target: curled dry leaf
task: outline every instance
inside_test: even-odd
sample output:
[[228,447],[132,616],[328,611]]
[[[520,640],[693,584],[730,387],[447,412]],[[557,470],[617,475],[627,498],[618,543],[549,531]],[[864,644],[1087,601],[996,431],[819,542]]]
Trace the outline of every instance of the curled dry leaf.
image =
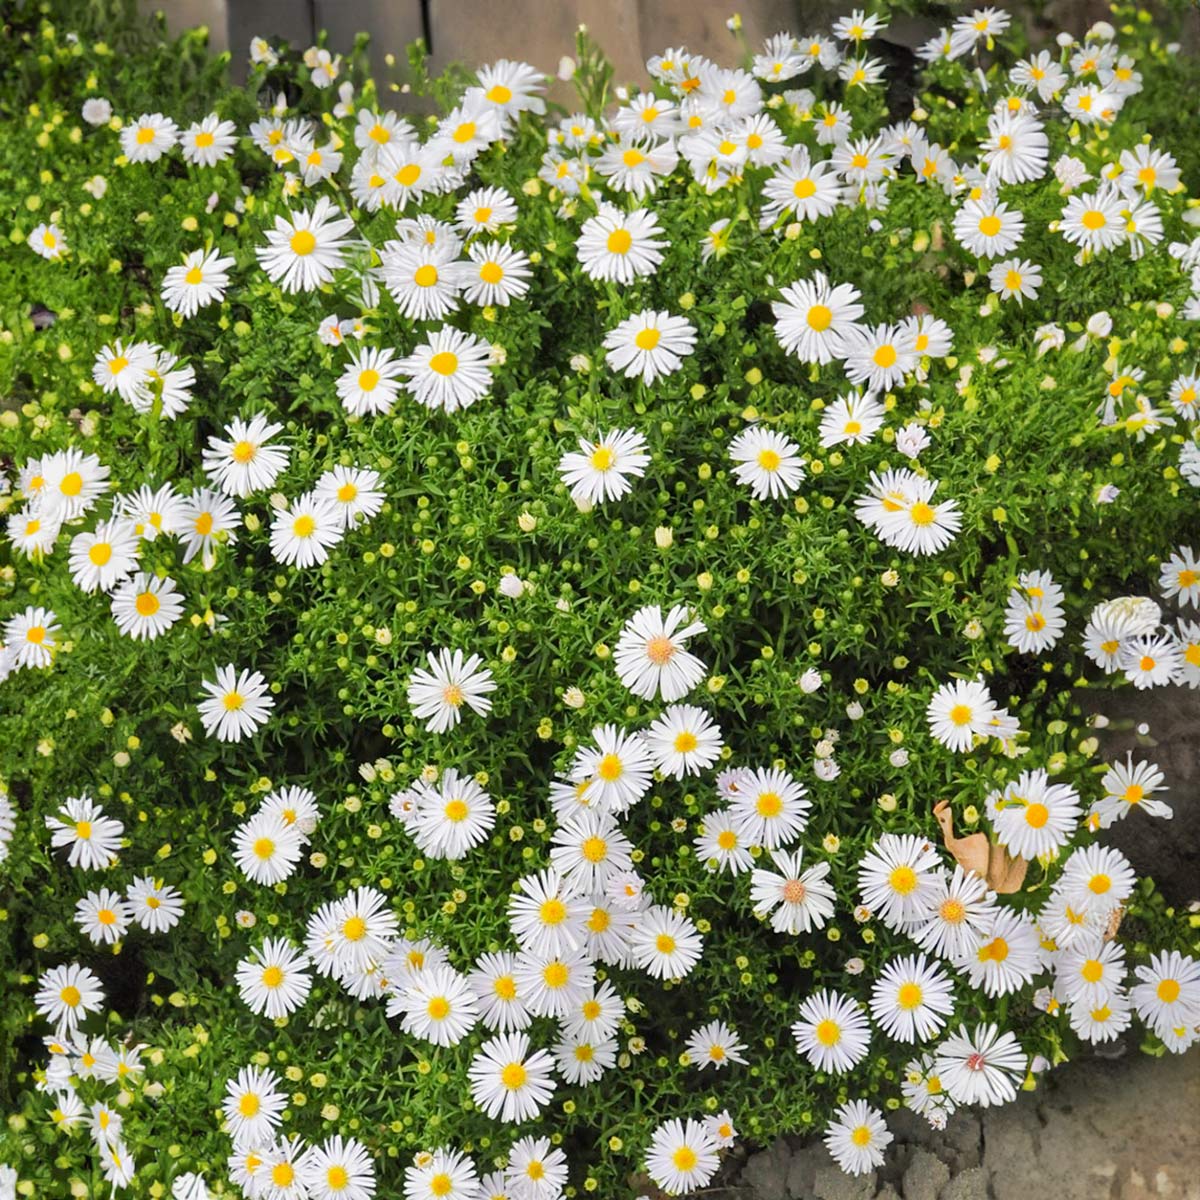
[[943,800],[934,806],[934,815],[942,831],[944,845],[965,871],[973,871],[985,879],[990,889],[999,894],[1009,894],[1020,890],[1028,868],[1028,860],[1018,856],[1010,855],[1006,848],[991,842],[984,833],[974,833],[962,838],[955,837],[949,802]]

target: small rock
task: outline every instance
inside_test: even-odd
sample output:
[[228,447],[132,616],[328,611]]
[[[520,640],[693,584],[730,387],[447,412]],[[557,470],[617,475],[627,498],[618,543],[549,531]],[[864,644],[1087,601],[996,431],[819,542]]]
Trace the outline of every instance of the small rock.
[[900,1195],[890,1183],[885,1183],[876,1194],[874,1200],[901,1200]]
[[915,1148],[910,1163],[904,1174],[902,1185],[904,1200],[937,1200],[941,1191],[950,1179],[950,1170],[937,1156],[922,1148]]
[[751,1156],[746,1163],[741,1175],[741,1182],[753,1189],[755,1200],[788,1200],[787,1182],[791,1153],[786,1141],[780,1137],[765,1150]]
[[814,1184],[817,1170],[821,1168],[830,1168],[834,1165],[827,1149],[819,1140],[807,1145],[801,1145],[793,1150],[787,1172],[786,1183],[787,1191],[792,1200],[808,1200],[813,1194]]
[[876,1174],[872,1172],[856,1176],[849,1175],[836,1166],[817,1168],[812,1192],[816,1200],[873,1200],[877,1187]]
[[973,1167],[965,1170],[951,1178],[939,1195],[939,1200],[989,1200],[988,1173],[981,1167]]

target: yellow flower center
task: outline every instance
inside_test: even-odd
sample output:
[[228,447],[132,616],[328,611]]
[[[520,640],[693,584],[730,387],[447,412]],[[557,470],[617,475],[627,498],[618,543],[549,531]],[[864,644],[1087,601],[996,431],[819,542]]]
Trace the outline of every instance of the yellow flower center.
[[416,183],[422,173],[421,168],[417,163],[409,163],[402,167],[395,173],[394,178],[401,186],[410,187]]
[[240,1099],[238,1105],[238,1112],[244,1117],[249,1118],[253,1117],[259,1112],[260,1106],[260,1099],[256,1094],[250,1093],[246,1093]]
[[236,443],[232,450],[232,457],[235,462],[243,465],[249,462],[254,458],[257,448],[254,444],[248,441],[243,440]]
[[769,472],[774,472],[780,467],[782,460],[782,456],[776,451],[770,448],[764,448],[758,452],[757,459],[758,465],[763,469]]
[[80,473],[76,472],[71,472],[64,477],[60,485],[60,490],[63,495],[71,497],[77,496],[81,493],[83,485],[83,479]]
[[501,1072],[501,1081],[507,1090],[517,1090],[525,1085],[527,1077],[527,1072],[524,1066],[516,1061],[506,1065]]
[[35,645],[39,645],[43,643],[48,632],[44,626],[38,625],[28,629],[26,633],[26,638],[27,642]]
[[417,286],[425,288],[433,286],[438,282],[439,277],[437,268],[431,264],[425,264],[418,268],[414,275],[414,281]]
[[279,987],[282,983],[284,978],[284,974],[281,968],[276,965],[270,965],[262,972],[262,982],[266,987],[274,989]]
[[494,103],[503,105],[509,103],[513,98],[513,93],[511,89],[505,85],[501,84],[495,84],[486,94],[486,98],[490,101]]
[[255,856],[262,860],[267,860],[274,854],[275,848],[275,844],[272,839],[265,837],[261,837],[255,841],[252,849]]
[[607,842],[603,838],[596,836],[586,838],[581,847],[581,853],[586,860],[594,864],[600,863],[606,858],[608,850]]
[[480,268],[480,277],[482,281],[488,284],[493,285],[500,283],[505,275],[503,269],[496,261],[485,261]]
[[1171,1004],[1178,1000],[1181,992],[1181,986],[1176,980],[1167,978],[1160,981],[1156,989],[1157,998],[1164,1003]]
[[910,1011],[920,1006],[923,1000],[923,990],[919,985],[913,982],[905,982],[897,991],[897,1003],[903,1010]]
[[152,591],[145,591],[138,594],[135,600],[135,607],[138,614],[143,617],[149,617],[158,612],[161,606],[158,598]]
[[885,344],[880,346],[874,351],[873,360],[877,366],[886,369],[894,365],[897,359],[897,353],[894,347],[890,344]]
[[555,961],[547,965],[543,970],[543,980],[546,986],[551,989],[560,989],[567,984],[569,977],[569,970],[563,962]]
[[308,230],[297,230],[290,239],[290,247],[297,256],[306,256],[312,253],[316,247],[316,237]]
[[95,566],[104,566],[111,560],[112,554],[112,548],[110,544],[101,542],[95,544],[89,549],[88,554],[89,559]]
[[360,916],[355,915],[349,918],[343,923],[342,932],[347,941],[358,942],[366,936],[367,926],[365,920]]
[[457,356],[453,352],[443,351],[433,355],[429,361],[429,368],[438,374],[448,377],[456,372],[458,364]]
[[674,748],[677,753],[687,753],[696,749],[698,741],[694,734],[688,731],[681,731],[676,737],[673,744]]
[[815,1036],[818,1042],[827,1047],[833,1047],[840,1039],[840,1027],[836,1022],[830,1019],[826,1019],[817,1024],[814,1031]]
[[293,524],[293,531],[296,537],[306,538],[312,536],[316,527],[316,523],[314,519],[311,515],[306,514],[297,518]]
[[656,666],[665,666],[675,654],[677,649],[668,637],[664,635],[659,635],[648,640],[645,649],[647,658]]
[[505,1001],[512,1001],[516,996],[516,985],[514,979],[511,975],[505,975],[494,980],[493,985],[493,990],[496,996]]
[[851,1139],[854,1144],[860,1148],[868,1146],[871,1142],[872,1137],[870,1129],[864,1125],[860,1125],[854,1129],[851,1135]]
[[632,236],[626,229],[618,229],[610,233],[607,239],[607,248],[610,253],[624,255],[629,251],[632,245]]
[[932,507],[922,501],[918,501],[912,505],[909,514],[913,524],[919,526],[926,526],[932,524],[935,520],[936,515]]
[[734,849],[737,844],[737,836],[735,832],[731,830],[723,830],[718,834],[717,841],[718,846],[723,850],[728,851]]
[[1001,226],[1001,222],[1000,218],[994,215],[987,215],[980,219],[978,227],[980,232],[987,237],[994,237],[1000,232]]
[[445,1019],[448,1015],[450,1011],[450,1005],[447,999],[441,996],[436,996],[429,1000],[427,1007],[427,1014],[431,1019],[440,1021]]
[[669,935],[664,933],[657,936],[655,942],[656,950],[660,953],[666,955],[674,953],[677,944],[675,939]]
[[139,145],[147,145],[154,141],[155,135],[155,130],[151,127],[144,126],[138,129],[136,136],[136,140]]
[[333,1165],[328,1168],[326,1173],[327,1185],[331,1190],[338,1191],[345,1189],[349,1182],[349,1173],[342,1165]]
[[1007,942],[1003,937],[998,937],[983,946],[978,950],[978,958],[980,962],[992,961],[998,963],[1005,961],[1009,954],[1009,947]]
[[677,1170],[684,1172],[690,1172],[697,1166],[698,1157],[694,1150],[685,1145],[675,1150],[672,1156],[672,1161]]
[[469,811],[468,805],[461,799],[456,798],[449,801],[444,808],[444,813],[447,819],[454,823],[459,823],[468,817]]
[[1025,818],[1028,825],[1033,828],[1039,829],[1045,826],[1049,818],[1049,811],[1046,806],[1038,802],[1028,804],[1025,808]]
[[555,926],[562,923],[568,915],[566,905],[559,898],[553,897],[544,901],[539,908],[539,917],[542,923],[549,926]]
[[648,328],[639,331],[634,340],[636,345],[640,350],[647,351],[652,351],[658,344],[662,335],[659,330],[654,328]]
[[471,141],[476,135],[477,125],[473,122],[464,122],[457,127],[452,136],[453,140],[460,145]]
[[909,895],[918,887],[918,878],[915,871],[907,865],[901,865],[893,869],[889,876],[889,884],[894,891],[901,895]]
[[623,772],[623,766],[618,755],[610,753],[603,756],[598,764],[597,773],[601,779],[607,782],[613,782],[620,778]]
[[437,1196],[444,1196],[449,1194],[453,1186],[452,1181],[449,1175],[443,1173],[439,1173],[433,1177],[430,1183],[430,1190]]
[[357,487],[353,482],[347,481],[340,486],[336,494],[339,501],[343,503],[350,503],[357,497],[358,491]]
[[783,801],[778,793],[771,791],[760,793],[756,800],[755,805],[758,815],[766,819],[778,818],[783,809]]
[[822,304],[815,304],[807,311],[807,323],[812,330],[822,332],[828,329],[832,323],[834,314],[831,308]]
[[1084,212],[1080,219],[1083,226],[1089,230],[1094,231],[1104,226],[1106,222],[1106,217],[1101,211],[1093,209]]

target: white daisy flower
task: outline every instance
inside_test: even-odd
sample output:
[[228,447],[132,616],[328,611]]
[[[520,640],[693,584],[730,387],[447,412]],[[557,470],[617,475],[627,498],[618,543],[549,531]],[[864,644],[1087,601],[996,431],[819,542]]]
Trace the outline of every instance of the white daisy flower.
[[57,816],[44,818],[45,826],[51,830],[51,844],[54,849],[70,846],[67,860],[70,867],[86,870],[106,869],[116,861],[124,829],[122,823],[107,816],[99,805],[85,793],[77,797],[68,797],[59,809]]
[[235,976],[241,998],[254,1014],[266,1016],[272,1020],[284,1017],[302,1007],[308,996],[312,981],[307,969],[309,962],[307,955],[295,948],[287,938],[267,938],[252,956],[239,962]]
[[478,959],[475,968],[468,974],[468,982],[475,994],[482,1022],[488,1029],[503,1033],[527,1028],[533,1019],[520,992],[516,976],[517,956],[505,951],[497,953],[485,953]]
[[619,816],[641,799],[651,785],[653,767],[641,735],[636,733],[631,734],[610,724],[592,728],[593,746],[581,748],[576,754],[570,774],[572,782],[587,781],[587,786],[581,794],[583,802]]
[[874,434],[884,423],[884,407],[871,392],[864,393],[851,392],[839,398],[825,408],[822,414],[819,436],[821,447],[826,448],[842,444],[863,445],[870,441]]
[[987,809],[998,841],[1013,854],[1030,860],[1050,853],[1066,845],[1078,827],[1082,811],[1078,794],[1068,784],[1050,784],[1046,769],[1041,768],[1031,771],[1023,771],[1016,782],[988,796]]
[[531,1054],[528,1036],[523,1033],[502,1034],[483,1044],[468,1068],[472,1099],[490,1118],[506,1123],[519,1123],[536,1118],[550,1101],[556,1086],[552,1073],[554,1061],[550,1053],[540,1049]]
[[581,437],[579,441],[580,451],[565,453],[559,463],[559,472],[576,504],[593,504],[622,498],[633,489],[629,476],[641,477],[650,461],[645,439],[637,430],[611,430],[594,441]]
[[430,409],[442,409],[449,414],[467,408],[486,395],[491,387],[490,363],[492,350],[487,342],[474,335],[446,326],[434,332],[408,356],[399,362],[400,373],[408,377],[405,387],[419,403]]
[[187,163],[194,166],[212,167],[232,155],[238,139],[237,128],[233,121],[220,119],[216,113],[211,113],[198,122],[194,122],[179,137],[182,156]]
[[467,250],[470,265],[463,263],[460,269],[460,282],[466,303],[482,306],[504,307],[528,293],[530,273],[529,258],[522,252],[502,243],[474,241]]
[[348,244],[348,234],[354,229],[353,220],[338,215],[338,209],[328,197],[321,196],[312,209],[275,217],[275,229],[266,231],[267,245],[256,250],[259,263],[271,281],[277,283],[288,293],[314,290],[332,280],[334,271],[344,265],[343,251]]
[[791,495],[806,476],[799,446],[781,433],[752,424],[740,433],[730,442],[729,453],[731,460],[736,463],[733,474],[738,482],[751,488],[753,495],[760,500],[777,499]]
[[493,704],[488,695],[497,688],[491,672],[483,666],[483,660],[477,655],[465,656],[462,651],[443,648],[426,654],[428,670],[420,666],[414,670],[407,687],[407,699],[415,717],[426,722],[426,731],[434,733],[443,733],[457,726],[461,719],[461,709],[464,704],[479,716],[487,716]]
[[742,831],[742,824],[729,809],[723,809],[706,814],[699,833],[694,842],[698,857],[707,870],[738,875],[752,867],[754,860],[750,852],[751,841]]
[[1135,967],[1135,974],[1139,982],[1131,989],[1131,999],[1140,1018],[1161,1037],[1175,1026],[1200,1024],[1200,962],[1175,950],[1151,953],[1150,964]]
[[408,982],[405,988],[388,999],[388,1014],[402,1016],[402,1025],[405,1031],[439,1046],[455,1046],[471,1031],[478,1019],[478,1009],[474,993],[464,978],[448,966],[436,966],[425,970]]
[[601,202],[597,214],[584,222],[575,248],[583,271],[589,278],[631,286],[636,279],[653,275],[661,263],[667,242],[662,237],[657,214],[648,209],[636,209],[628,213],[606,202]]
[[772,767],[749,770],[739,782],[738,793],[731,803],[730,812],[741,836],[766,849],[775,849],[788,845],[806,828],[811,804],[804,787],[784,770]]
[[1000,257],[1008,254],[1016,248],[1023,236],[1025,224],[1022,214],[987,192],[978,198],[967,200],[956,212],[953,222],[954,236],[969,253],[981,258]]
[[239,670],[231,663],[217,669],[215,680],[203,680],[201,687],[205,697],[198,706],[201,721],[208,736],[214,736],[220,741],[239,741],[253,733],[268,719],[275,702],[263,675],[258,671]]
[[476,188],[457,203],[456,210],[456,228],[467,234],[496,233],[503,227],[516,225],[518,212],[516,203],[510,194],[498,187]]
[[136,640],[153,640],[171,628],[183,614],[184,604],[171,577],[160,577],[148,572],[140,572],[119,585],[112,593],[111,607],[114,620],[121,633]]
[[287,824],[274,814],[259,812],[234,831],[233,841],[235,862],[244,875],[259,885],[270,886],[285,880],[293,873],[303,854],[305,839],[296,826]]
[[178,139],[179,130],[174,121],[160,113],[141,115],[121,129],[120,138],[122,152],[132,163],[155,162],[174,147]]
[[1017,1097],[1017,1084],[1026,1074],[1028,1057],[1013,1034],[1007,1031],[1002,1033],[995,1024],[984,1024],[971,1031],[964,1025],[942,1042],[934,1052],[934,1070],[955,1104],[987,1106],[1006,1104]]
[[421,852],[429,858],[455,860],[463,858],[470,850],[483,842],[495,824],[495,807],[487,793],[474,779],[451,769],[444,772],[437,786],[424,786],[408,829]]
[[584,809],[563,821],[552,836],[550,855],[551,866],[567,887],[588,894],[603,891],[608,878],[615,872],[631,869],[633,845],[621,830],[615,818],[604,810]]
[[686,650],[687,640],[707,630],[702,622],[689,619],[689,610],[683,605],[674,605],[664,619],[660,606],[648,605],[638,610],[623,627],[613,654],[614,665],[623,685],[635,695],[648,700],[660,698],[669,702],[681,699],[703,679],[707,669],[701,660]]
[[645,1170],[655,1184],[669,1195],[690,1195],[707,1185],[716,1173],[719,1163],[719,1146],[702,1122],[690,1118],[685,1121],[670,1119],[659,1125],[652,1133],[645,1157]]
[[858,290],[850,284],[831,285],[823,272],[815,272],[811,279],[802,280],[781,290],[781,300],[771,303],[776,320],[775,333],[783,349],[805,363],[824,364],[842,356],[846,336],[864,312]]
[[953,960],[976,952],[990,927],[996,910],[996,897],[981,876],[956,864],[952,876],[943,872],[934,874],[931,886],[926,889],[923,910],[905,932],[922,948],[947,960]]
[[1173,816],[1172,808],[1161,800],[1151,798],[1155,792],[1163,791],[1165,776],[1156,764],[1145,761],[1133,764],[1132,753],[1128,753],[1126,762],[1113,762],[1100,781],[1105,795],[1093,803],[1088,815],[1098,828],[1105,829],[1136,810],[1142,811],[1151,816],[1169,819]]
[[525,952],[518,955],[516,973],[517,986],[531,1013],[536,1016],[563,1018],[576,1011],[595,987],[595,969],[588,950],[582,949],[557,955],[541,956]]
[[704,710],[691,705],[671,705],[643,734],[646,747],[657,769],[668,778],[682,779],[690,775],[697,775],[713,766],[719,758],[724,745],[720,728]]
[[300,1180],[309,1200],[371,1200],[376,1190],[375,1173],[370,1153],[358,1140],[335,1135],[308,1149],[300,1161]]
[[202,457],[203,469],[215,486],[227,495],[243,499],[255,492],[271,487],[288,464],[287,448],[268,444],[273,437],[283,429],[282,424],[270,422],[266,416],[259,414],[247,421],[237,417],[224,429],[225,437],[210,436]]
[[30,606],[23,611],[9,618],[3,626],[0,635],[0,645],[6,648],[5,653],[12,667],[45,669],[51,667],[58,644],[57,636],[61,631],[55,614],[47,608]]
[[1088,252],[1113,249],[1127,239],[1126,221],[1122,214],[1126,202],[1115,188],[1105,184],[1099,191],[1085,195],[1071,195],[1062,213],[1058,229],[1066,240]]
[[49,261],[57,261],[67,252],[68,246],[61,229],[54,223],[43,223],[34,227],[26,239],[27,245],[36,253]]
[[887,1128],[882,1113],[861,1099],[840,1106],[831,1122],[827,1126],[823,1141],[837,1165],[847,1174],[858,1176],[873,1171],[883,1163],[885,1150],[894,1138]]
[[174,928],[181,918],[184,910],[183,898],[176,889],[150,876],[144,876],[135,879],[126,889],[126,900],[130,907],[133,920],[142,928],[152,933],[162,933]]
[[404,1200],[481,1200],[479,1178],[474,1164],[465,1153],[443,1146],[432,1153],[419,1153],[413,1165],[406,1167],[404,1181]]
[[181,521],[180,534],[185,544],[183,562],[189,563],[199,554],[204,570],[211,570],[216,561],[218,546],[233,546],[237,540],[236,530],[241,523],[239,510],[231,498],[207,488],[201,488],[181,501]]
[[804,869],[802,847],[791,853],[778,850],[770,851],[776,870],[754,869],[751,878],[751,898],[756,916],[770,916],[772,929],[776,932],[796,935],[823,928],[834,912],[836,892],[827,880],[830,869],[829,863],[819,863]]
[[74,922],[95,945],[111,945],[123,939],[132,921],[132,912],[120,893],[102,887],[98,892],[89,892],[76,904]]
[[137,568],[138,540],[131,523],[118,517],[97,523],[94,530],[77,534],[71,539],[68,565],[74,582],[84,593],[109,592]]
[[932,964],[922,955],[909,955],[895,959],[885,965],[873,986],[870,1005],[872,1017],[886,1035],[900,1042],[929,1041],[939,1035],[954,1007],[954,994],[951,979],[938,965]]
[[345,528],[343,516],[334,502],[318,497],[315,492],[308,492],[294,499],[289,507],[276,513],[271,524],[270,548],[273,558],[279,563],[304,568],[323,563],[328,559],[330,549],[342,540]]
[[274,1133],[282,1121],[282,1114],[288,1100],[287,1095],[279,1089],[279,1079],[272,1070],[246,1067],[241,1069],[236,1077],[227,1081],[224,1101],[222,1107],[228,1131],[236,1148],[267,1144],[273,1140]]
[[956,680],[939,686],[928,703],[926,713],[931,735],[939,742],[952,750],[968,751],[974,746],[974,737],[989,737],[991,723],[998,709],[983,681]]
[[664,979],[676,979],[688,975],[702,956],[703,942],[692,921],[674,910],[661,906],[652,906],[641,911],[630,940],[630,953],[635,964],[655,978]]
[[799,1053],[807,1058],[814,1069],[839,1075],[847,1072],[867,1055],[870,1044],[869,1021],[856,1000],[823,988],[800,1004],[799,1019],[790,1027]]
[[693,352],[696,340],[695,328],[685,318],[673,316],[667,312],[647,309],[626,319],[605,336],[606,361],[611,368],[629,378],[640,376],[645,386],[673,374],[682,364],[682,360]]
[[953,962],[955,969],[966,974],[972,987],[981,988],[990,996],[1002,996],[1019,990],[1030,983],[1039,969],[1040,951],[1039,938],[1034,924],[1024,912],[997,908],[977,950],[962,955]]
[[221,256],[218,248],[208,250],[198,249],[184,255],[182,264],[168,269],[163,281],[161,292],[164,306],[186,318],[192,317],[201,307],[222,302],[229,283],[228,270],[236,264],[234,258]]
[[862,903],[891,929],[901,931],[923,921],[935,892],[937,881],[943,870],[939,853],[933,845],[919,836],[883,833],[859,862],[858,881]]

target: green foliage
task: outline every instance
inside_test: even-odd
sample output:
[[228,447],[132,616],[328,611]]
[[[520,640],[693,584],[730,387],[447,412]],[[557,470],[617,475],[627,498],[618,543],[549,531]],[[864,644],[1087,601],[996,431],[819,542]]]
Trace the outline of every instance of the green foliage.
[[[1079,265],[1054,223],[1065,202],[1053,177],[1005,189],[1027,222],[1020,254],[1042,265],[1046,281],[1036,303],[1002,303],[949,230],[960,201],[904,175],[883,210],[848,204],[818,222],[759,229],[762,168],[710,196],[681,169],[651,201],[670,247],[659,270],[626,289],[585,278],[575,241],[596,197],[563,198],[538,179],[547,135],[530,113],[473,166],[471,185],[504,188],[521,207],[512,240],[535,264],[531,293],[499,310],[465,306],[448,320],[495,346],[490,395],[459,414],[426,410],[404,395],[388,415],[349,419],[335,392],[348,353],[315,337],[327,314],[361,317],[370,343],[409,352],[433,326],[406,320],[389,294],[359,310],[367,250],[320,291],[285,295],[255,259],[277,217],[312,203],[248,141],[215,168],[122,161],[115,130],[80,123],[82,100],[103,94],[126,121],[160,110],[183,125],[213,109],[244,129],[277,94],[354,149],[354,121],[293,57],[254,68],[246,89],[231,89],[196,33],[174,41],[132,18],[130,3],[71,9],[77,40],[40,5],[18,4],[5,19],[0,130],[0,458],[7,469],[72,444],[101,457],[117,494],[170,482],[184,494],[205,485],[200,451],[236,417],[262,413],[283,424],[291,462],[272,490],[294,497],[338,464],[380,471],[388,501],[321,566],[297,571],[271,558],[269,494],[239,502],[245,525],[208,570],[167,536],[143,543],[141,569],[173,577],[187,600],[184,618],[161,639],[137,643],[117,632],[105,597],[81,593],[66,570],[68,534],[40,561],[0,543],[0,616],[45,604],[63,626],[53,668],[19,672],[0,685],[0,770],[19,812],[2,882],[0,1093],[9,1116],[0,1153],[41,1196],[103,1186],[86,1133],[57,1130],[34,1086],[45,1059],[34,981],[53,964],[78,960],[101,975],[111,1012],[96,1029],[149,1048],[125,1128],[140,1165],[131,1192],[158,1196],[185,1169],[223,1179],[228,1145],[218,1116],[226,1080],[249,1062],[269,1063],[289,1082],[285,1133],[357,1136],[376,1156],[381,1196],[398,1194],[413,1152],[453,1143],[488,1170],[513,1137],[472,1105],[466,1071],[485,1033],[437,1050],[324,978],[290,1020],[256,1018],[238,997],[234,969],[267,934],[300,940],[317,906],[363,884],[387,893],[406,935],[439,941],[463,971],[482,953],[512,945],[504,903],[518,878],[546,865],[554,826],[546,794],[601,723],[643,730],[665,707],[627,692],[611,663],[620,628],[642,604],[687,604],[709,629],[690,646],[710,667],[693,698],[723,726],[727,765],[783,765],[810,785],[805,861],[828,862],[839,908],[827,929],[799,937],[776,934],[753,911],[747,880],[708,872],[693,847],[705,814],[719,807],[712,779],[659,780],[623,823],[655,900],[689,914],[706,941],[701,967],[682,983],[608,972],[629,1004],[618,1067],[589,1089],[560,1086],[541,1123],[569,1151],[573,1189],[624,1195],[657,1121],[727,1109],[746,1139],[820,1128],[847,1097],[895,1107],[909,1050],[876,1035],[872,1055],[844,1078],[813,1071],[790,1040],[799,1000],[825,986],[865,999],[880,968],[913,945],[877,920],[856,921],[857,862],[884,831],[936,837],[932,804],[949,799],[960,829],[989,830],[984,799],[1026,767],[1045,767],[1089,802],[1101,795],[1085,692],[1115,683],[1084,658],[1079,634],[1100,599],[1155,594],[1161,560],[1199,531],[1195,494],[1176,468],[1188,426],[1096,421],[1115,363],[1138,365],[1156,405],[1197,356],[1196,323],[1181,320],[1188,280],[1162,246],[1135,263],[1124,250]],[[846,386],[839,367],[802,365],[779,346],[770,307],[780,288],[817,270],[861,289],[869,323],[930,310],[954,329],[954,350],[886,401],[886,428],[868,446],[821,447],[820,416]],[[1189,238],[1187,194],[1200,186],[1200,149],[1183,135],[1177,95],[1197,74],[1131,12],[1120,31],[1147,83],[1111,131],[1048,121],[1052,155],[1080,155],[1094,172],[1150,132],[1180,159],[1186,187],[1161,201],[1167,241]],[[900,465],[894,432],[913,420],[933,438],[920,464],[962,511],[962,530],[945,552],[922,559],[886,547],[852,513],[873,472]],[[499,805],[491,838],[462,862],[423,859],[388,805],[430,767],[473,775]],[[258,888],[234,866],[231,833],[267,792],[290,783],[313,788],[323,813],[307,857],[287,882]],[[195,368],[194,402],[177,421],[139,414],[92,381],[95,354],[119,337],[161,343]],[[72,920],[84,891],[159,875],[182,892],[187,915],[171,934],[93,948]],[[438,736],[413,717],[405,688],[426,652],[444,646],[479,654],[497,681],[492,712]],[[981,95],[964,63],[937,63],[920,80],[924,128],[960,162],[974,161],[1012,54],[982,57],[992,91]],[[652,462],[626,499],[581,512],[559,479],[559,461],[581,438],[628,426],[646,436]],[[696,351],[651,387],[606,368],[602,340],[621,320],[648,307],[686,316],[697,332]],[[1025,733],[1006,749],[994,740],[955,755],[930,738],[924,710],[937,685],[979,674]],[[201,683],[227,662],[263,672],[276,703],[271,721],[240,745],[205,737],[196,710]],[[119,866],[86,877],[50,851],[44,819],[85,790],[125,825]],[[782,432],[802,447],[808,476],[792,498],[759,502],[732,476],[728,443],[754,423]],[[1048,570],[1066,593],[1067,636],[1041,656],[1015,654],[1003,632],[1005,602],[1021,571]],[[1056,1061],[1081,1049],[1067,1022],[1032,1005],[1032,986],[999,1003],[957,981],[955,1021],[1005,1020],[1029,1053]],[[162,304],[161,280],[183,253],[205,245],[235,258],[226,300],[184,321]],[[1195,930],[1144,880],[1125,918],[1131,967],[1162,946],[1195,951]],[[718,1017],[740,1030],[750,1065],[699,1075],[682,1054],[691,1030]],[[575,54],[583,110],[597,118],[612,98],[612,69],[582,31]],[[374,248],[395,235],[395,214],[355,208],[343,172],[324,186]],[[840,98],[863,131],[888,121],[880,88],[846,92],[830,75],[816,99]],[[463,92],[463,73],[430,80],[419,44],[408,51],[415,91],[445,108]],[[69,256],[47,263],[25,245],[34,225],[52,220],[66,233]],[[770,111],[790,140],[812,144],[813,112],[773,97]],[[1035,862],[1013,906],[1036,912],[1062,862]],[[811,760],[835,729],[838,778],[815,780]],[[373,101],[361,42],[347,67],[360,107]],[[1041,357],[1033,332],[1046,321],[1061,325],[1069,347]],[[724,218],[729,252],[702,263],[699,248]],[[457,195],[426,196],[421,210],[452,222]],[[1112,339],[1084,332],[1099,311],[1113,316]],[[510,570],[529,585],[518,600],[498,590]],[[554,1024],[539,1017],[533,1043],[552,1045]],[[812,695],[797,685],[809,668],[823,679]]]

